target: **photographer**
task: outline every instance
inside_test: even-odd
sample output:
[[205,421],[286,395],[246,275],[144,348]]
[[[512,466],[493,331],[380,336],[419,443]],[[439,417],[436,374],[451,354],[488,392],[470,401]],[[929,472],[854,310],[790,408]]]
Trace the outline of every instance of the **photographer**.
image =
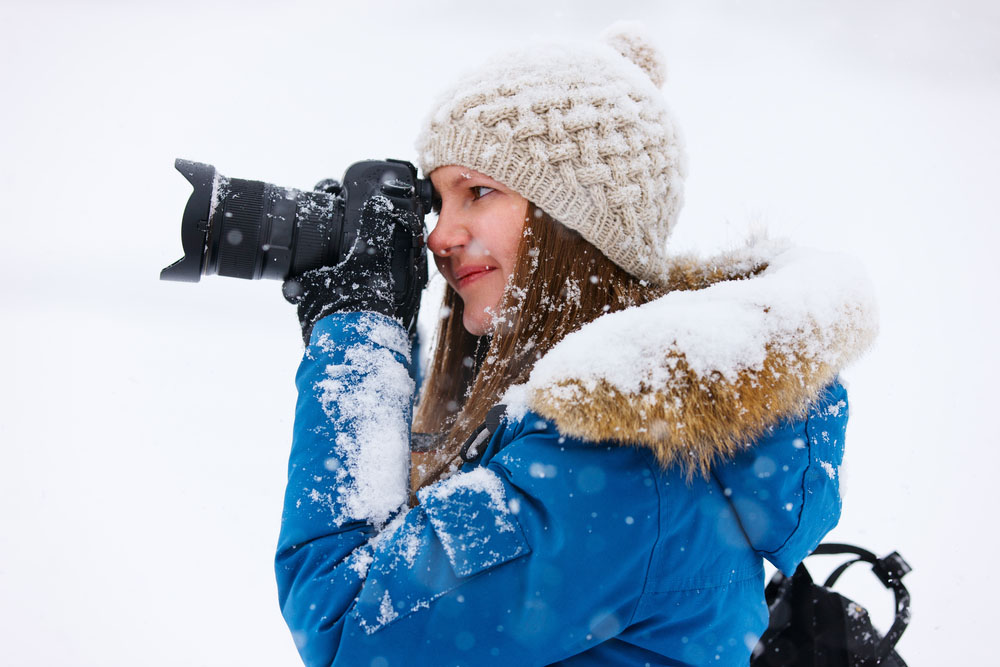
[[[412,420],[415,385],[408,330],[416,304],[395,301],[390,238],[401,214],[377,196],[366,204],[359,240],[342,264],[305,273],[286,284],[286,294],[297,304],[307,348],[296,379],[299,395],[276,569],[282,610],[304,661],[310,665],[588,665],[701,664],[744,665],[768,621],[763,592],[763,557],[788,574],[840,518],[839,473],[848,410],[837,372],[871,343],[875,312],[861,271],[841,257],[764,242],[706,260],[668,255],[664,245],[680,211],[685,167],[678,131],[659,94],[664,70],[654,49],[626,25],[605,33],[605,44],[541,46],[503,55],[464,77],[441,97],[418,141],[419,160],[440,198],[440,218],[426,242],[448,284],[435,348]],[[411,427],[416,441],[431,444],[411,454]]]

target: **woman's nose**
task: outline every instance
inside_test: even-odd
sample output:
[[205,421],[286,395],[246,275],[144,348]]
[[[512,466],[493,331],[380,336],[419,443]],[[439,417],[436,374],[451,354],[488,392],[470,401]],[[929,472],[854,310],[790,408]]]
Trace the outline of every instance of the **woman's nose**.
[[439,257],[445,257],[450,255],[456,250],[467,244],[471,237],[467,229],[454,214],[443,209],[433,230],[428,237],[427,243],[432,253]]

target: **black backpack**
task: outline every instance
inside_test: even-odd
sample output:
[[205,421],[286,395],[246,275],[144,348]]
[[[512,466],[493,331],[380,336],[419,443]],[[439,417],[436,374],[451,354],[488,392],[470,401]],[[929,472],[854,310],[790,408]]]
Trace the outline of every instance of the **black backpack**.
[[[880,559],[870,552],[851,545],[828,543],[817,546],[812,555],[849,554],[856,556],[835,569],[821,586],[814,583],[804,564],[800,564],[791,578],[776,573],[764,590],[770,617],[768,628],[753,651],[750,666],[753,667],[907,667],[894,648],[909,622],[909,594],[900,579],[912,569],[897,552]],[[884,637],[873,627],[866,609],[830,589],[849,566],[860,561],[867,562],[883,584],[895,593],[896,615],[891,627]]]

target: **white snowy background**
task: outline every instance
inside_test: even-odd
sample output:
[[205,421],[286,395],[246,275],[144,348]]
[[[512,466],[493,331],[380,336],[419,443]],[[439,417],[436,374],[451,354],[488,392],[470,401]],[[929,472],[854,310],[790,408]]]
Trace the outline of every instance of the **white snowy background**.
[[[301,345],[293,310],[281,299],[277,284],[208,278],[198,285],[159,282],[159,269],[181,256],[179,221],[190,187],[172,167],[175,156],[213,163],[227,175],[304,188],[367,157],[414,158],[413,139],[435,91],[484,55],[539,35],[591,37],[616,18],[639,18],[665,51],[670,72],[665,94],[684,128],[691,160],[686,204],[674,241],[677,249],[717,250],[760,226],[808,245],[846,250],[867,262],[881,299],[882,333],[876,348],[847,374],[852,397],[843,521],[831,537],[885,553],[897,549],[912,563],[913,622],[898,648],[911,665],[993,664],[997,596],[995,482],[998,469],[996,407],[1000,146],[1000,8],[991,0],[778,2],[640,2],[633,0],[345,2],[100,1],[0,0],[0,203],[3,251],[0,257],[2,384],[0,391],[0,663],[7,665],[297,665],[298,659],[277,607],[272,568],[294,404],[293,380]],[[843,591],[868,605],[877,625],[888,628],[892,599],[863,567],[843,579]]]

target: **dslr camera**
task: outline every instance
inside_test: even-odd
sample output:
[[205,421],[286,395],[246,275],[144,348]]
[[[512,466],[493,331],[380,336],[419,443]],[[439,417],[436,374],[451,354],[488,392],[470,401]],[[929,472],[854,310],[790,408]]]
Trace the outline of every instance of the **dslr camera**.
[[427,279],[424,218],[434,205],[436,194],[429,180],[417,178],[417,170],[411,163],[395,159],[360,161],[348,167],[341,182],[331,179],[320,181],[311,192],[285,188],[264,182],[222,177],[212,165],[177,158],[175,167],[194,188],[184,211],[181,226],[183,257],[161,271],[160,280],[198,282],[203,275],[216,275],[248,279],[285,279],[298,276],[309,270],[341,263],[357,242],[363,221],[361,211],[369,199],[377,197],[389,200],[397,222],[392,234],[392,271],[396,304],[418,300]]

